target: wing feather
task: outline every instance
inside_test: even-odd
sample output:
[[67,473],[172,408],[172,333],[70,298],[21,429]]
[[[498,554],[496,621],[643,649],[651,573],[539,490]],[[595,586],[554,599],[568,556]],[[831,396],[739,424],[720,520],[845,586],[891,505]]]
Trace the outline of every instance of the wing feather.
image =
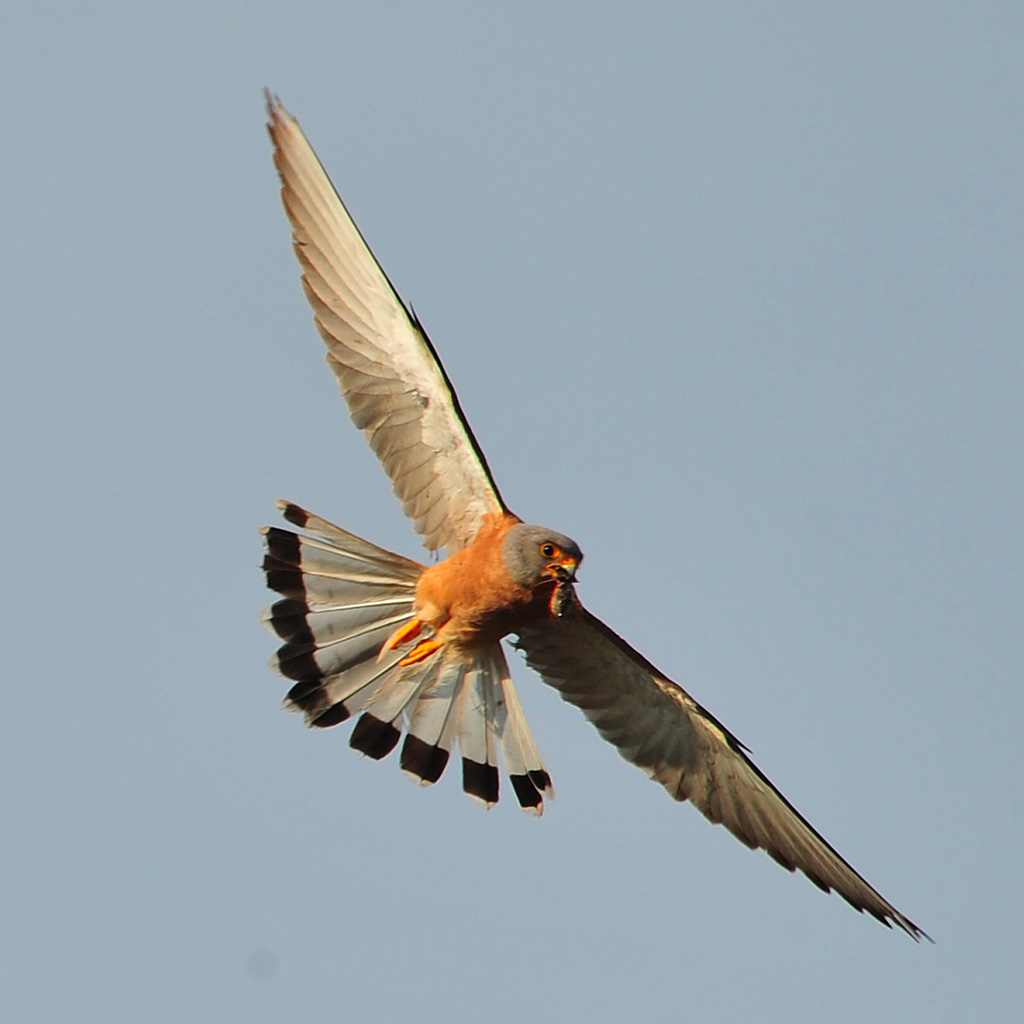
[[299,126],[280,103],[268,96],[269,131],[275,147],[275,161],[282,183],[282,199],[292,227],[295,251],[303,270],[303,283],[319,331],[328,349],[327,360],[348,403],[353,421],[364,431],[392,481],[394,489],[428,549],[456,551],[472,543],[486,515],[506,509],[449,380],[420,324],[409,312],[365,242]]
[[918,940],[928,936],[886,900],[838,854],[755,765],[740,742],[691,697],[576,601],[564,616],[522,629],[516,645],[526,652],[527,661],[565,700],[578,706],[609,742],[678,800],[689,800],[712,822],[722,824],[749,848],[761,848],[788,870],[800,869],[811,881],[826,891],[834,890],[858,910],[869,913],[890,927],[894,924]]

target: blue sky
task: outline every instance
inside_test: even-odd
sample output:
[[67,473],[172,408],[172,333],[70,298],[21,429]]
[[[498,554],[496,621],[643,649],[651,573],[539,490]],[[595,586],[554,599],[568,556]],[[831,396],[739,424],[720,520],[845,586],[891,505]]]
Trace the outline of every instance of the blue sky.
[[[0,990],[12,1021],[625,1020],[1015,1021],[1020,1005],[1024,557],[1021,130],[1023,14],[1012,4],[762,5],[302,4],[37,6],[6,17],[0,45],[6,111],[0,289],[6,324],[0,399],[6,706],[0,729],[4,821]],[[268,672],[258,531],[284,496],[412,558],[424,554],[338,396],[302,296],[263,127],[262,87],[272,87],[299,118],[390,276],[431,332],[510,507],[576,538],[585,551],[583,601],[729,725],[781,789],[876,887],[937,940],[933,948],[885,930],[666,798],[522,665],[515,666],[524,706],[559,793],[542,821],[527,820],[508,799],[488,814],[464,799],[454,776],[427,791],[347,750],[345,728],[314,734],[279,708],[285,685]]]

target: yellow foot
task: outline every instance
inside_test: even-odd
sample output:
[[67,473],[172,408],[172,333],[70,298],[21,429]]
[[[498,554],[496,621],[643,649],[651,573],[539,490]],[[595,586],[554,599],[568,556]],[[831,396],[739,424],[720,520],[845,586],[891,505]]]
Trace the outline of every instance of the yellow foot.
[[413,618],[406,624],[398,629],[388,640],[385,645],[384,650],[393,650],[414,639],[420,635],[423,625],[422,621],[417,618]]
[[415,664],[424,660],[443,646],[443,642],[435,639],[422,639],[410,653],[400,660],[399,665],[404,666]]

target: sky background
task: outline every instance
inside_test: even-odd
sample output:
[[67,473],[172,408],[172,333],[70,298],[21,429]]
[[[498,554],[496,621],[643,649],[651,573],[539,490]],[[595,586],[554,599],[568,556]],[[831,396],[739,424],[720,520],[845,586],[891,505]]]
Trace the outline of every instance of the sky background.
[[[0,76],[7,105],[0,184],[2,642],[0,988],[5,1020],[42,1022],[616,1021],[1017,1021],[1024,996],[1021,961],[1024,728],[1024,343],[1024,8],[1019,4],[185,3],[12,6],[0,26]],[[259,531],[285,496],[401,554],[426,557],[339,397],[300,289],[264,127],[262,87],[272,87],[300,120],[377,254],[437,345],[510,507],[571,535],[586,551],[582,600],[730,726],[781,789],[882,893],[937,940],[918,946],[747,849],[647,781],[519,663],[520,694],[559,793],[541,822],[524,817],[509,797],[487,814],[462,796],[455,772],[427,791],[348,750],[346,727],[313,734],[279,707],[286,684],[268,671]]]

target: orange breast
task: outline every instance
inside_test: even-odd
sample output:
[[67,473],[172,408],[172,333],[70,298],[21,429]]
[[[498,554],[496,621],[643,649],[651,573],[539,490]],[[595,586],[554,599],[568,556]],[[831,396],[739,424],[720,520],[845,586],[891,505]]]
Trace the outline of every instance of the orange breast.
[[471,545],[428,570],[421,576],[416,589],[416,616],[436,631],[437,639],[465,647],[473,647],[495,642],[512,631],[539,608],[546,608],[549,588],[539,595],[515,583],[503,563],[503,544],[508,532],[522,520],[508,512],[490,516]]

